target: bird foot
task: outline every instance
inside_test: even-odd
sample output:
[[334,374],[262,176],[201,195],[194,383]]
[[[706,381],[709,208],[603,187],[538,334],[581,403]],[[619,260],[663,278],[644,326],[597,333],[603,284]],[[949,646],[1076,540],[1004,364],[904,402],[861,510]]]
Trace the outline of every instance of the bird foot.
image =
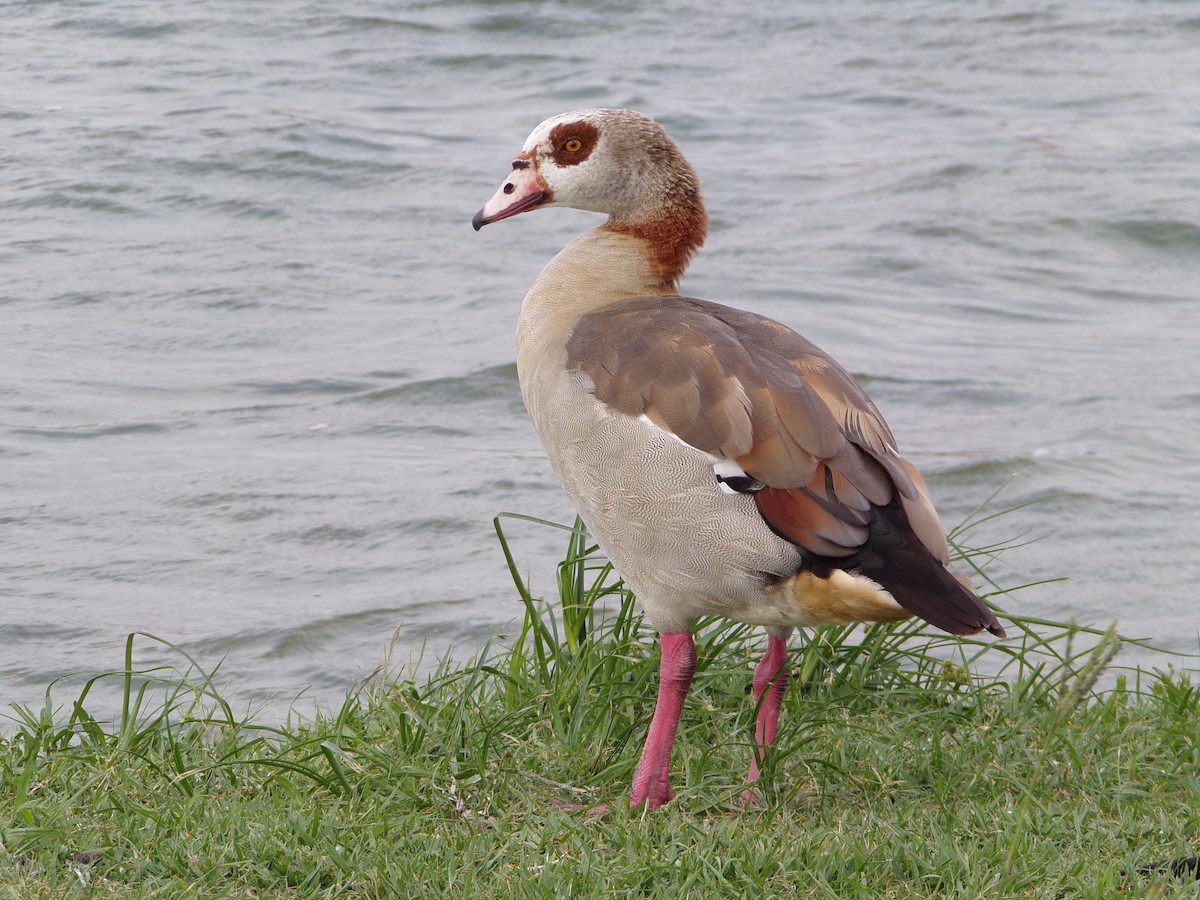
[[753,808],[760,808],[765,806],[765,802],[759,792],[752,788],[747,788],[740,795],[739,805],[744,809]]
[[551,805],[558,810],[569,812],[585,812],[591,815],[602,815],[607,813],[612,809],[607,803],[591,804],[567,803],[557,800],[551,800]]

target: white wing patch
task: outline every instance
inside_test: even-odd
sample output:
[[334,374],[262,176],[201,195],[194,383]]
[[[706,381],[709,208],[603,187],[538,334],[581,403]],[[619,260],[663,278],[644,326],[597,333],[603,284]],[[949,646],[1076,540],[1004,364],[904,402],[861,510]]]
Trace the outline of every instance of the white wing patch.
[[713,465],[715,477],[722,491],[730,494],[751,493],[762,488],[763,484],[747,474],[734,459],[721,459]]

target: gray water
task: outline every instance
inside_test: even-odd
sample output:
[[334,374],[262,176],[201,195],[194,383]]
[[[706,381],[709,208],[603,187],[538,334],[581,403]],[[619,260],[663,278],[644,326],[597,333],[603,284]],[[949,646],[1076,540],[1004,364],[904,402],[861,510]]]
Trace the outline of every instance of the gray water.
[[[823,345],[862,380],[929,481],[945,522],[956,523],[1011,477],[995,508],[1023,507],[972,532],[973,545],[1036,539],[988,568],[1003,587],[1067,578],[1012,593],[1003,602],[1024,614],[1110,624],[1179,652],[1197,650],[1200,526],[1200,10],[1186,3],[836,3],[248,2],[63,2],[0,5],[0,701],[37,704],[53,679],[75,674],[54,696],[67,703],[86,676],[122,666],[125,635],[141,630],[178,644],[246,704],[333,704],[386,657],[396,629],[394,658],[468,656],[520,616],[490,520],[504,510],[569,522],[571,514],[523,414],[514,373],[512,336],[520,298],[545,261],[595,215],[546,211],[472,232],[469,218],[494,191],[528,132],[546,116],[587,105],[633,106],[664,121],[701,173],[714,225],[684,290],[777,317]],[[551,592],[562,535],[514,523],[511,538],[536,592]],[[170,649],[140,640],[138,664],[187,663]]]

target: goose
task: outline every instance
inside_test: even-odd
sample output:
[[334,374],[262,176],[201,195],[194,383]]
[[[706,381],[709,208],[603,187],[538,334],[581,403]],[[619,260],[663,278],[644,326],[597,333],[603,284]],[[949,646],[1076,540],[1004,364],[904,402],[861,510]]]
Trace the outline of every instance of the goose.
[[920,473],[904,458],[877,407],[839,363],[798,333],[762,315],[679,294],[679,278],[706,236],[708,218],[695,171],[659,122],[632,110],[597,107],[549,117],[530,133],[503,184],[472,219],[474,229],[533,210],[564,206],[608,215],[606,222],[569,242],[543,269],[524,298],[517,325],[516,356],[522,398],[553,468],[592,536],[636,596],[660,640],[657,704],[632,781],[628,804],[656,809],[674,798],[668,772],[682,708],[697,665],[692,629],[700,617],[719,616],[765,628],[768,645],[751,678],[758,711],[745,796],[752,801],[763,755],[775,736],[787,679],[787,639],[796,627],[902,620],[914,615],[951,634],[1005,633],[993,613],[950,568],[946,537]]

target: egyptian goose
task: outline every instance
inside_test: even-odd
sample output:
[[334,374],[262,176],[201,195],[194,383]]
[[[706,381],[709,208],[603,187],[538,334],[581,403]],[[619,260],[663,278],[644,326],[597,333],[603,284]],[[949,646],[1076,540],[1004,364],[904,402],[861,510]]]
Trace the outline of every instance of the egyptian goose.
[[846,371],[806,338],[763,316],[678,294],[679,278],[706,236],[707,216],[694,170],[662,127],[644,115],[624,109],[585,109],[547,119],[530,134],[503,185],[473,218],[474,229],[530,210],[557,205],[608,214],[607,222],[570,242],[542,271],[523,300],[517,332],[517,369],[524,402],[554,469],[594,538],[635,593],[660,637],[661,657],[657,704],[632,785],[630,804],[658,807],[672,799],[668,763],[697,660],[691,630],[698,617],[715,615],[766,627],[768,647],[752,678],[758,710],[749,784],[758,779],[761,754],[774,738],[786,681],[786,640],[796,626],[901,620],[913,614],[952,634],[1005,633],[990,609],[949,570],[946,538],[921,475],[898,452],[891,432],[874,404]]

